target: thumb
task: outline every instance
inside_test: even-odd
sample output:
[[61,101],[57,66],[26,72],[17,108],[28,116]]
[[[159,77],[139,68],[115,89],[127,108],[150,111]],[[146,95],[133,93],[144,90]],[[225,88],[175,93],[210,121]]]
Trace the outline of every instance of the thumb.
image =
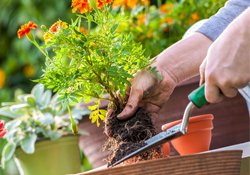
[[139,103],[141,100],[143,96],[143,91],[140,89],[133,89],[133,87],[131,87],[131,89],[128,101],[125,107],[121,113],[117,116],[119,118],[117,119],[123,120],[127,119],[133,115],[136,111],[138,108]]
[[207,63],[207,59],[205,58],[200,66],[199,70],[200,72],[200,84],[199,82],[200,86],[205,82],[205,71]]

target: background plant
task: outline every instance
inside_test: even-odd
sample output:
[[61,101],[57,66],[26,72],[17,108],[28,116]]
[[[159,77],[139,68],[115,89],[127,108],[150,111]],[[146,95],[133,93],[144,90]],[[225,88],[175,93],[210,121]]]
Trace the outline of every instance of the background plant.
[[[16,102],[6,102],[2,104],[5,107],[0,108],[0,115],[2,115],[13,119],[5,124],[5,128],[7,128],[7,133],[4,137],[6,143],[4,147],[3,147],[1,163],[2,167],[5,167],[5,162],[11,159],[17,147],[20,146],[22,150],[28,154],[34,153],[35,149],[35,142],[42,139],[49,138],[52,140],[60,139],[63,135],[67,135],[71,133],[70,122],[70,118],[65,109],[64,111],[62,104],[56,102],[58,94],[52,95],[52,91],[48,90],[44,91],[44,85],[38,84],[32,89],[31,94],[24,94],[18,95]],[[83,110],[73,108],[71,111],[74,119],[76,122],[81,119],[83,115],[89,114],[91,112],[88,110]],[[89,134],[84,131],[80,131],[79,133],[84,134]]]

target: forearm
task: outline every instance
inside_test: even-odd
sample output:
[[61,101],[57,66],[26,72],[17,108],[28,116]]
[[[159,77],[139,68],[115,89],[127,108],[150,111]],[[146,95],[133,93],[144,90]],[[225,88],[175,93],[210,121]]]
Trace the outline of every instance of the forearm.
[[198,74],[199,72],[199,67],[206,55],[208,49],[212,43],[212,40],[211,40],[202,34],[198,33],[196,33],[191,36],[178,42],[165,50],[160,54],[157,57],[156,61],[153,65],[153,66],[157,66],[158,69],[163,71],[163,75],[164,77],[164,72],[171,76],[172,78],[176,83],[177,84],[184,80],[192,77]]

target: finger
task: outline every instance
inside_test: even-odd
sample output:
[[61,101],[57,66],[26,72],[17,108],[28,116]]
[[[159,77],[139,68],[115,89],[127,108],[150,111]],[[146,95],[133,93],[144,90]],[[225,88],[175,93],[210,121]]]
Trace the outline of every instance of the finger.
[[158,117],[158,114],[161,109],[161,107],[157,106],[158,105],[148,103],[144,103],[142,107],[141,105],[142,108],[149,112],[149,114],[151,118],[152,123],[155,124],[156,121]]
[[143,97],[143,93],[141,89],[135,89],[131,88],[131,89],[128,101],[123,111],[117,116],[119,118],[117,119],[123,120],[127,119],[133,115],[136,111],[138,108],[139,102],[142,98]]
[[222,93],[227,97],[232,98],[236,96],[238,92],[237,88],[231,87],[223,87],[225,88],[221,88]]
[[221,92],[218,86],[215,85],[208,82],[205,82],[205,96],[206,100],[210,103],[215,103],[219,102],[223,100],[224,96]]
[[104,131],[107,136],[112,137],[112,132],[110,127],[109,126],[109,119],[112,114],[114,111],[111,107],[110,110],[109,108],[106,114],[105,121],[105,127]]
[[201,65],[200,66],[200,70],[199,68],[200,72],[200,84],[199,82],[200,86],[205,82],[205,70],[207,63],[207,59],[204,59]]

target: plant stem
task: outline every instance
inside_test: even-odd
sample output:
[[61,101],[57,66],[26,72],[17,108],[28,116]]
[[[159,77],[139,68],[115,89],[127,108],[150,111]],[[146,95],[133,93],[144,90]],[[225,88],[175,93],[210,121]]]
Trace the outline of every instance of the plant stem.
[[157,0],[158,9],[160,6],[161,8],[162,3],[161,0]]

